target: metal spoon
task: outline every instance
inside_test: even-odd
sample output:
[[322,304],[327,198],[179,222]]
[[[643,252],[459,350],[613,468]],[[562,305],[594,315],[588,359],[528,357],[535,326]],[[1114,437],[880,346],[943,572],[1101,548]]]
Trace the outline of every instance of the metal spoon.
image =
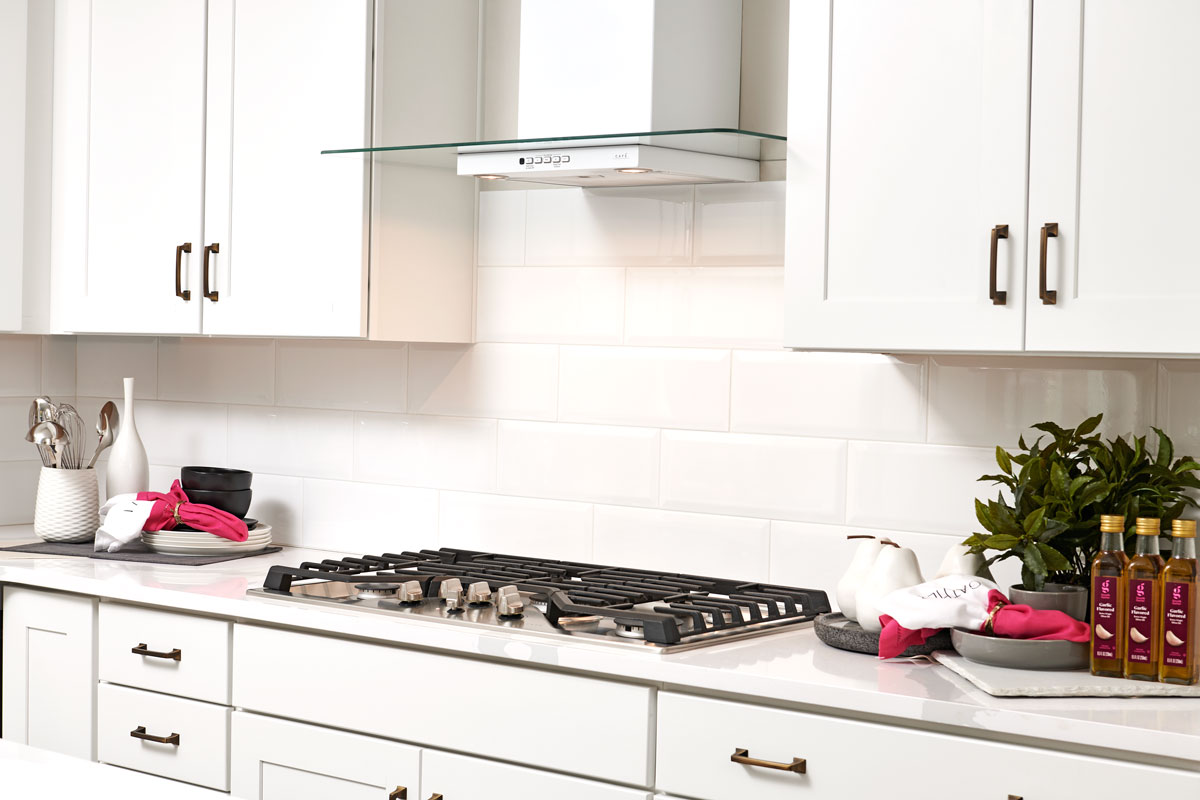
[[[40,421],[38,418],[38,404],[36,399],[31,404],[28,416],[28,420],[29,428],[32,429]],[[52,466],[52,457],[47,447],[40,445],[36,445],[39,455],[44,467],[48,467]]]
[[115,440],[119,424],[119,415],[115,402],[109,401],[100,409],[96,430],[99,438],[96,449],[87,466],[88,470],[93,468],[101,452],[111,446]]
[[37,408],[36,422],[55,421],[57,417],[58,410],[49,397],[45,396],[37,397],[34,402]]
[[54,467],[62,468],[62,459],[64,455],[67,438],[67,431],[56,422],[47,420],[38,423],[29,430],[26,439],[40,446],[47,446],[53,455]]

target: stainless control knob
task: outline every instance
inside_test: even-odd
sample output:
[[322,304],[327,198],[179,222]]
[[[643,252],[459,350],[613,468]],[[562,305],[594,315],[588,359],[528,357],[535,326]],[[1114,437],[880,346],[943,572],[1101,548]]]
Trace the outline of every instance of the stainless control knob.
[[491,592],[489,584],[485,581],[480,581],[469,585],[467,589],[467,603],[471,605],[484,605],[491,603]]
[[463,588],[461,582],[458,578],[447,578],[440,583],[439,596],[444,602],[446,610],[452,612],[461,610],[463,605],[464,595]]
[[501,586],[497,591],[495,604],[499,617],[513,617],[523,615],[524,603],[519,591],[515,585]]
[[412,580],[402,584],[397,591],[397,597],[400,603],[409,603],[413,604],[421,602],[424,596],[420,582],[416,580]]

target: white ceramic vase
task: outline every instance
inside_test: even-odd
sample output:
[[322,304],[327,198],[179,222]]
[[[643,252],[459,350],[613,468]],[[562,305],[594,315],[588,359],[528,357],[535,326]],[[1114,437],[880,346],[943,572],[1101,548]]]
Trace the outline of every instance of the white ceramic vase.
[[120,494],[135,493],[149,490],[149,467],[147,454],[136,427],[134,412],[134,378],[124,378],[124,410],[119,422],[118,436],[112,446],[108,462],[106,485],[106,494],[109,499]]
[[99,510],[98,483],[95,470],[74,470],[43,467],[39,480],[35,506],[34,533],[47,542],[74,543],[92,541],[99,526]]

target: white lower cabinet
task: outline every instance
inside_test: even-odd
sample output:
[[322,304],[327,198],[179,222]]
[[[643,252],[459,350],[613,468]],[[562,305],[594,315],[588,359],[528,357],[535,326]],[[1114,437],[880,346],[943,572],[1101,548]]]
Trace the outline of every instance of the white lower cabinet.
[[[939,786],[953,787],[953,795],[978,800],[1021,798],[1025,800],[1055,800],[1066,797],[1122,797],[1139,795],[1151,787],[1160,796],[1196,797],[1200,792],[1200,774],[911,730],[884,725],[662,692],[658,708],[657,788],[668,793],[709,800],[748,797],[764,800],[829,799],[885,797],[895,800],[927,800],[931,792],[925,777],[936,774]],[[783,769],[802,759],[804,772]],[[730,757],[739,755],[750,763],[734,763]]]
[[39,591],[10,586],[3,589],[3,616],[2,731],[3,738],[35,747],[90,760],[94,758],[94,712],[96,685],[95,648],[96,602],[94,598]]
[[[426,749],[422,754],[422,799],[440,797],[449,800],[565,800],[648,800],[651,796],[645,791],[619,787],[597,782]],[[537,737],[513,726],[506,733],[532,747],[537,747]],[[564,739],[571,739],[570,730],[563,728]],[[603,758],[603,750],[596,754]]]
[[229,789],[229,723],[230,711],[228,707],[108,684],[100,684],[97,699],[97,759],[102,762],[220,790]]
[[419,748],[385,740],[237,711],[232,714],[231,765],[230,791],[234,797],[256,800],[382,800],[420,800],[421,757]]

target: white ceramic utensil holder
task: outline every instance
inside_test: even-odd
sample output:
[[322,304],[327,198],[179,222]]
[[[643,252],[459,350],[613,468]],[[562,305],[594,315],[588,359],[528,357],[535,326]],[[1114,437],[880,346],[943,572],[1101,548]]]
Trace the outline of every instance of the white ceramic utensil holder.
[[99,503],[97,475],[94,469],[71,470],[42,467],[35,505],[34,533],[47,542],[74,543],[92,541],[99,526]]

